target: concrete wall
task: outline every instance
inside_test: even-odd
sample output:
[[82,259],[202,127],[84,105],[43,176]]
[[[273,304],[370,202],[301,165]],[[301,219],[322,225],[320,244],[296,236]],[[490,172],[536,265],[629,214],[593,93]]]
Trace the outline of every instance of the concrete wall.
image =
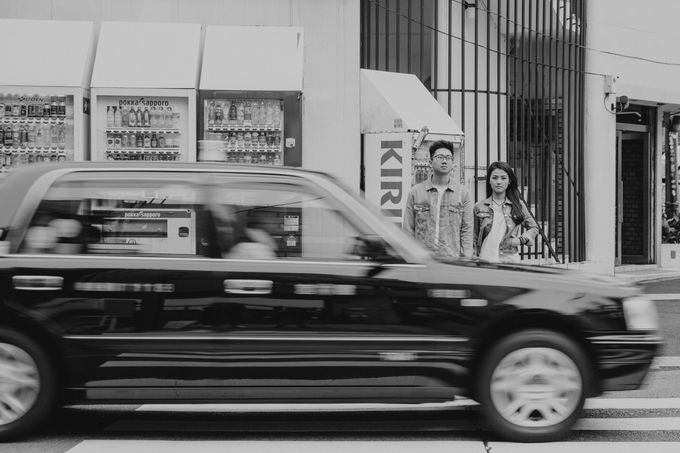
[[207,24],[240,25],[304,26],[304,44],[303,161],[303,167],[332,173],[351,187],[359,191],[360,163],[360,121],[359,76],[360,27],[359,0],[91,0],[1,0],[0,5],[0,17],[10,18],[93,21],[97,35],[101,21],[182,22]]

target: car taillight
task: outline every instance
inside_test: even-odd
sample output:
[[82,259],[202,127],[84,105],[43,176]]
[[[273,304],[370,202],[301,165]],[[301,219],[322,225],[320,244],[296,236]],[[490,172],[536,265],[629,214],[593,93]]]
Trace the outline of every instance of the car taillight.
[[657,330],[659,326],[657,311],[653,301],[641,296],[635,296],[623,300],[623,307],[626,324],[629,330]]

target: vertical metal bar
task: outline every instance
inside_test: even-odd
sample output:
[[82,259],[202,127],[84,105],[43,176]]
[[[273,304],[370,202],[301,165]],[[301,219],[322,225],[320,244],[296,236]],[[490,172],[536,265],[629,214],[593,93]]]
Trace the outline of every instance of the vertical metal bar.
[[374,33],[375,39],[375,56],[374,69],[380,69],[379,63],[380,47],[380,36],[379,29],[380,31],[379,20],[379,7],[377,3],[375,6],[375,35]]
[[[518,11],[518,0],[514,0],[514,20],[513,24],[514,30],[513,37],[514,41],[513,64],[513,92],[512,97],[513,101],[512,105],[513,117],[513,129],[512,133],[513,141],[512,148],[513,146],[513,167],[517,167],[520,161],[517,157],[518,151],[518,124],[519,120],[518,99],[517,92],[518,94],[518,75],[517,71],[518,55],[519,50],[517,44],[519,43],[518,36],[518,23],[517,19]],[[523,177],[522,173],[519,177]]]
[[424,0],[420,0],[420,13],[419,20],[420,26],[419,49],[419,77],[421,81],[424,81],[424,68],[423,70],[424,62]]
[[[546,33],[548,32],[546,16],[549,0],[545,0],[541,1],[542,7],[541,47],[541,144],[541,185],[542,189],[541,196],[541,212],[542,228],[545,232],[546,220],[550,218],[546,213],[549,205],[547,202],[547,195],[549,191],[550,180],[547,176],[549,174],[547,166],[549,151],[546,146],[547,133],[546,128],[546,119],[549,112],[550,102],[549,95],[546,99]],[[542,256],[545,257],[546,244],[542,245]]]
[[[452,76],[453,78],[452,69],[452,38],[453,34],[452,25],[452,11],[451,2],[447,2],[447,29],[448,33],[447,40],[447,64],[448,62],[447,71],[447,111],[450,116],[452,112]],[[461,163],[461,171],[464,171],[464,163]],[[464,96],[464,92],[460,94]]]
[[580,0],[580,4],[578,20],[579,30],[579,46],[580,58],[579,77],[580,81],[579,94],[579,125],[580,131],[578,156],[580,161],[577,170],[579,201],[579,217],[578,254],[576,259],[580,261],[585,260],[585,227],[584,216],[585,212],[584,175],[584,146],[585,140],[584,131],[584,115],[580,114],[584,111],[585,65],[585,51],[582,46],[586,43],[585,39],[586,31],[586,14],[587,2],[584,0]]
[[[475,175],[477,175],[478,158],[479,148],[479,131],[478,110],[479,104],[478,100],[479,84],[479,37],[479,11],[475,11],[475,18],[474,25],[475,29],[474,38],[474,137],[475,143],[474,147],[475,163]],[[475,200],[479,199],[478,194],[478,184],[475,184]]]
[[[486,165],[488,166],[491,162],[491,146],[490,139],[491,141],[490,130],[490,101],[491,91],[490,84],[491,86],[490,72],[490,49],[491,45],[490,40],[490,30],[491,26],[490,19],[490,12],[489,8],[490,2],[487,2],[485,13],[486,17],[486,85],[485,89],[486,95],[486,122],[485,126],[486,132],[486,139],[485,143],[486,153]],[[477,12],[479,14],[479,7]]]
[[526,141],[526,122],[524,90],[524,69],[525,65],[524,62],[525,58],[524,51],[524,20],[526,8],[526,0],[522,0],[522,17],[520,42],[522,51],[522,57],[520,61],[522,65],[522,75],[519,80],[522,85],[520,92],[520,119],[522,122],[522,137],[520,150],[522,161],[522,189],[527,186],[527,182],[526,159],[527,155],[526,148],[527,148]]
[[412,73],[412,48],[411,50],[412,42],[411,44],[412,29],[411,25],[412,19],[412,0],[407,0],[407,14],[408,18],[407,23],[407,73]]
[[[501,23],[503,18],[502,13],[502,0],[497,0],[497,31],[496,35],[497,39],[496,51],[497,61],[497,98],[496,96],[497,104],[496,112],[497,114],[496,122],[497,136],[497,156],[496,160],[501,160],[502,157],[501,152],[501,137],[502,133],[501,122],[502,118],[501,113],[501,39]],[[507,20],[506,16],[506,36],[508,36]],[[506,62],[506,85],[507,83],[507,60]],[[506,98],[506,104],[507,102],[507,87],[505,88]]]
[[385,24],[385,70],[390,71],[390,19],[389,15],[390,9],[390,0],[384,0],[385,2],[384,12]]
[[[436,100],[439,101],[438,67],[438,59],[439,54],[438,49],[439,33],[438,10],[438,0],[434,1],[433,36],[434,43],[433,54],[433,63],[432,86],[433,92]],[[450,55],[448,58],[450,59]]]
[[[465,8],[461,2],[460,10],[461,12],[460,16],[461,18],[461,62],[460,66],[461,76],[461,127],[464,132],[466,132],[466,112],[465,108],[466,94],[465,78],[466,58],[465,50],[466,36]],[[477,176],[476,167],[473,174],[473,180],[476,187]]]
[[[563,115],[565,124],[564,141],[562,164],[563,172],[565,176],[570,174],[568,164],[570,155],[569,150],[570,142],[569,138],[571,133],[569,117],[570,113],[570,93],[569,86],[571,82],[570,72],[569,71],[571,60],[569,53],[570,49],[568,43],[569,39],[567,27],[566,4],[563,2],[562,17],[563,21],[562,26],[563,32],[564,60],[564,104],[564,111]],[[566,178],[564,187],[565,195],[563,199],[562,213],[563,221],[562,227],[563,247],[563,255],[566,255],[567,251],[571,254],[568,232],[568,227],[569,217],[568,212],[571,201],[571,182]]]
[[[527,200],[531,204],[534,194],[534,186],[533,182],[535,159],[533,148],[534,134],[534,110],[532,104],[532,94],[531,92],[532,84],[535,83],[532,76],[533,75],[532,66],[533,59],[531,51],[531,42],[533,26],[532,22],[533,18],[533,4],[534,0],[528,0],[529,4],[528,8],[527,41],[527,75],[528,79],[527,86],[527,107],[528,112],[527,131],[527,144],[526,148],[528,160],[527,165],[527,189],[528,193]],[[533,210],[530,205],[529,209]]]
[[364,42],[364,46],[365,56],[364,61],[362,67],[366,68],[370,68],[371,54],[371,25],[370,21],[371,17],[371,4],[369,1],[365,1],[364,5],[364,9],[365,17],[363,23],[365,29]]
[[[534,149],[533,153],[534,157],[534,213],[540,221],[541,217],[541,202],[540,198],[541,194],[541,172],[542,158],[541,154],[543,150],[539,147],[542,130],[541,125],[542,111],[541,99],[538,94],[541,82],[541,78],[539,77],[541,65],[539,54],[540,30],[541,30],[539,21],[541,12],[540,2],[544,0],[536,0],[536,19],[534,35],[534,131]],[[534,248],[534,259],[538,258],[538,249]]]
[[553,84],[553,75],[554,67],[553,63],[554,25],[553,0],[548,0],[548,8],[550,9],[549,18],[549,36],[548,59],[548,106],[549,110],[548,125],[548,148],[546,151],[546,164],[547,194],[546,198],[547,206],[547,210],[546,214],[548,222],[548,230],[546,235],[550,242],[554,228],[554,208],[555,204],[552,199],[553,191],[552,177],[553,173],[552,153],[554,152],[555,146],[554,130],[556,113],[554,101]]
[[396,5],[396,16],[395,33],[396,37],[395,42],[395,47],[396,59],[395,57],[396,72],[401,72],[400,59],[400,55],[401,51],[400,47],[401,35],[401,29],[400,25],[401,21],[401,4],[402,0],[397,0]]

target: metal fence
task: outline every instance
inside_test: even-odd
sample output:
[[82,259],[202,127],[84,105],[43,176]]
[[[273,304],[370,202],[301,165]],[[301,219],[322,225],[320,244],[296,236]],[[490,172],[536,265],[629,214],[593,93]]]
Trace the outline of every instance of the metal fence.
[[523,259],[541,262],[574,262],[585,260],[585,238],[583,184],[583,118],[585,19],[586,0],[361,0],[361,67],[365,68],[415,74],[466,132],[466,169],[476,201],[484,197],[484,169],[493,160],[507,160],[516,172],[524,198],[542,232],[535,245],[522,251]]

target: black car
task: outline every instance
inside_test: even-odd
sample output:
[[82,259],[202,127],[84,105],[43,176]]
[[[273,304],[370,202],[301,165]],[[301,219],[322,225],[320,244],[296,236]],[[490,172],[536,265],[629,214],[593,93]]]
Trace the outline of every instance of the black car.
[[75,403],[223,402],[406,403],[445,402],[464,394],[478,401],[489,426],[507,440],[551,441],[565,434],[581,414],[585,398],[609,391],[639,388],[660,345],[655,307],[636,287],[615,280],[552,268],[465,261],[440,262],[327,174],[288,168],[146,162],[35,164],[12,171],[0,185],[0,440],[33,432],[56,406]]

